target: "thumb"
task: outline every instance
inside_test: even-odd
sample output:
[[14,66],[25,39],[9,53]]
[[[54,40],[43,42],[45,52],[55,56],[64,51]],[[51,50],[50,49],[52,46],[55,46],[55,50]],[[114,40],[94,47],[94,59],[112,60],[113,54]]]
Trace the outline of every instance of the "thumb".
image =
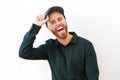
[[49,19],[48,15],[45,15],[45,21],[44,19],[45,23],[49,20]]

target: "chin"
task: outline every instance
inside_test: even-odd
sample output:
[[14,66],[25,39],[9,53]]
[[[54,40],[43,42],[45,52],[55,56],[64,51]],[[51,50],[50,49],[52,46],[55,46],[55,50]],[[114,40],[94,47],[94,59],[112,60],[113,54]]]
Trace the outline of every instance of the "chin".
[[60,35],[55,36],[61,39],[66,39],[67,37],[67,33],[65,33],[61,35]]

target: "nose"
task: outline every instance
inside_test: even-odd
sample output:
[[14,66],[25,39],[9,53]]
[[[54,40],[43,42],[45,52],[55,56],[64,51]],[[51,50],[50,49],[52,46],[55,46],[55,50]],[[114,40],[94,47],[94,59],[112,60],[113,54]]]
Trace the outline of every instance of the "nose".
[[60,22],[58,21],[56,21],[56,26],[60,26]]

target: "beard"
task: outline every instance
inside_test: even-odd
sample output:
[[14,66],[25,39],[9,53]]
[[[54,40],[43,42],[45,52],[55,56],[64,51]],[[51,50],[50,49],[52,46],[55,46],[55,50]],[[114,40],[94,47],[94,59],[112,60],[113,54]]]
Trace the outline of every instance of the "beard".
[[67,26],[62,29],[58,31],[59,30],[52,30],[52,32],[57,38],[61,39],[65,39],[67,36],[67,32],[68,34],[67,30]]

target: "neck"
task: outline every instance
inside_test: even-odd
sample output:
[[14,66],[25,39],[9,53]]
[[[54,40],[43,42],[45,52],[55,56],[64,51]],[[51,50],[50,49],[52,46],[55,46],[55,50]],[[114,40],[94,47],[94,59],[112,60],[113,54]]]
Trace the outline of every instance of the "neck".
[[69,33],[68,33],[66,38],[65,39],[57,38],[57,39],[62,45],[66,46],[68,43],[69,45],[69,43],[71,40],[73,36],[74,35],[72,35]]

